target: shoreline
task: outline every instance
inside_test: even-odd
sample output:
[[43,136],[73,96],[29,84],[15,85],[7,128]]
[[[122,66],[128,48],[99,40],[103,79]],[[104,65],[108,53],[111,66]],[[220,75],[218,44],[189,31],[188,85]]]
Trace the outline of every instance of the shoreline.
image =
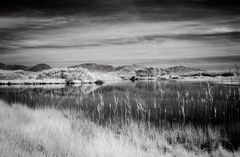
[[56,84],[71,85],[92,84],[94,83],[98,85],[111,82],[122,81],[156,81],[160,81],[199,82],[211,82],[221,84],[240,85],[240,80],[239,71],[235,70],[226,72],[218,72],[208,71],[181,66],[175,66],[165,69],[152,67],[148,67],[139,65],[132,65],[126,66],[116,67],[105,65],[100,65],[93,63],[86,63],[88,64],[83,64],[66,68],[56,68],[38,71],[39,72],[31,72],[24,70],[0,70],[0,85],[46,85]]
[[159,77],[148,79],[149,78],[144,78],[132,81],[127,79],[115,80],[107,80],[101,81],[103,80],[92,81],[72,80],[70,81],[72,82],[68,82],[64,79],[35,79],[15,80],[0,80],[0,86],[8,86],[21,85],[25,86],[29,85],[33,86],[46,85],[74,85],[93,84],[100,85],[104,84],[108,84],[114,82],[124,82],[129,81],[133,82],[144,81],[159,81],[159,82],[163,81],[167,81],[186,82],[193,82],[191,83],[198,82],[206,82],[218,84],[233,85],[240,85],[240,78],[239,76],[223,77],[219,76],[217,77],[213,77],[200,76],[196,77],[182,77],[175,79],[160,79]]

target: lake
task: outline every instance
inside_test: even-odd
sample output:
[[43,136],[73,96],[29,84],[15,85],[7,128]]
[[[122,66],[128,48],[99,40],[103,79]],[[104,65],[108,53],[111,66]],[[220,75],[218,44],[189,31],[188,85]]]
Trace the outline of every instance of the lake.
[[33,86],[0,86],[0,99],[10,105],[17,103],[25,105],[31,108],[38,109],[52,107],[60,110],[65,109],[73,110],[77,112],[82,112],[88,116],[91,120],[102,125],[109,123],[115,123],[124,124],[131,120],[141,123],[146,123],[147,126],[157,128],[166,127],[191,125],[195,127],[207,128],[209,126],[215,129],[219,129],[222,135],[227,137],[228,141],[223,142],[223,146],[228,149],[237,149],[240,145],[240,87],[236,85],[234,86],[207,83],[203,82],[195,82],[155,81],[142,81],[132,82],[124,81],[110,83],[99,86],[94,84],[86,84],[79,86],[51,85]]

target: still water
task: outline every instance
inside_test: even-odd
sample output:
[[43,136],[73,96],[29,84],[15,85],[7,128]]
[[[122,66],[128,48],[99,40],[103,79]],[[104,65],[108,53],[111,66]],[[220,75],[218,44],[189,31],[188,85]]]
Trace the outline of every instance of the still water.
[[206,127],[210,126],[221,130],[222,134],[229,139],[228,143],[224,143],[226,148],[237,149],[240,144],[240,86],[232,86],[199,82],[196,83],[184,82],[153,81],[149,82],[126,82],[109,83],[101,86],[93,84],[87,84],[80,86],[51,85],[39,86],[0,86],[0,99],[10,105],[15,103],[19,103],[35,109],[47,107],[53,107],[59,109],[67,109],[79,111],[83,111],[87,115],[94,121],[98,123],[103,124],[110,122],[119,122],[124,123],[131,119],[137,122],[145,122],[152,126],[160,127],[176,125],[192,125],[198,127]]

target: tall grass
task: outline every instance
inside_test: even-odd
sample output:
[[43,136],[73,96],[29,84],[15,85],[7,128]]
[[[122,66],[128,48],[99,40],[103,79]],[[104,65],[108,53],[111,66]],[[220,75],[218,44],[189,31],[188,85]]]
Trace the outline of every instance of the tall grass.
[[[149,129],[146,125],[131,121],[120,128],[117,124],[102,126],[95,123],[88,119],[84,113],[69,111],[71,110],[64,110],[60,111],[56,109],[52,108],[39,109],[35,110],[19,105],[9,106],[0,101],[0,150],[1,156],[11,157],[13,156],[26,157],[30,156],[67,157],[73,157],[77,156],[86,157],[110,157],[153,156],[178,156],[182,157],[195,156],[239,156],[240,152],[229,152],[223,149],[219,140],[219,132],[209,127],[207,133],[199,128],[195,128],[191,126],[185,127],[176,126],[171,129],[161,129],[161,130],[153,128]],[[201,148],[201,144],[210,142],[215,149],[210,152]]]

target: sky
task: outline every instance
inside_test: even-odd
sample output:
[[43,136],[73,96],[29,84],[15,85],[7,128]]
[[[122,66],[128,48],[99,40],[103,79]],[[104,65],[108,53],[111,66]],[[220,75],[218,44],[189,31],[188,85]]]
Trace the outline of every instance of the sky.
[[[183,1],[178,5],[164,4],[159,1],[129,0],[102,0],[97,2],[96,0],[86,1],[81,0],[59,1],[21,0],[17,1],[11,0],[11,6],[21,6],[20,9],[4,7],[0,16],[0,62],[7,64],[15,64],[34,65],[40,63],[47,63],[54,67],[63,67],[88,62],[96,62],[102,64],[120,65],[127,64],[141,64],[165,67],[175,65],[182,65],[208,69],[228,69],[240,63],[240,17],[238,11],[231,7],[225,8],[216,8],[209,4],[186,5],[190,1]],[[70,6],[65,8],[53,6],[50,4],[64,4],[65,2],[69,4],[86,4],[88,5]],[[41,4],[45,7],[37,8],[31,4]],[[118,7],[109,4],[124,4]],[[147,3],[147,6],[137,5]]]

